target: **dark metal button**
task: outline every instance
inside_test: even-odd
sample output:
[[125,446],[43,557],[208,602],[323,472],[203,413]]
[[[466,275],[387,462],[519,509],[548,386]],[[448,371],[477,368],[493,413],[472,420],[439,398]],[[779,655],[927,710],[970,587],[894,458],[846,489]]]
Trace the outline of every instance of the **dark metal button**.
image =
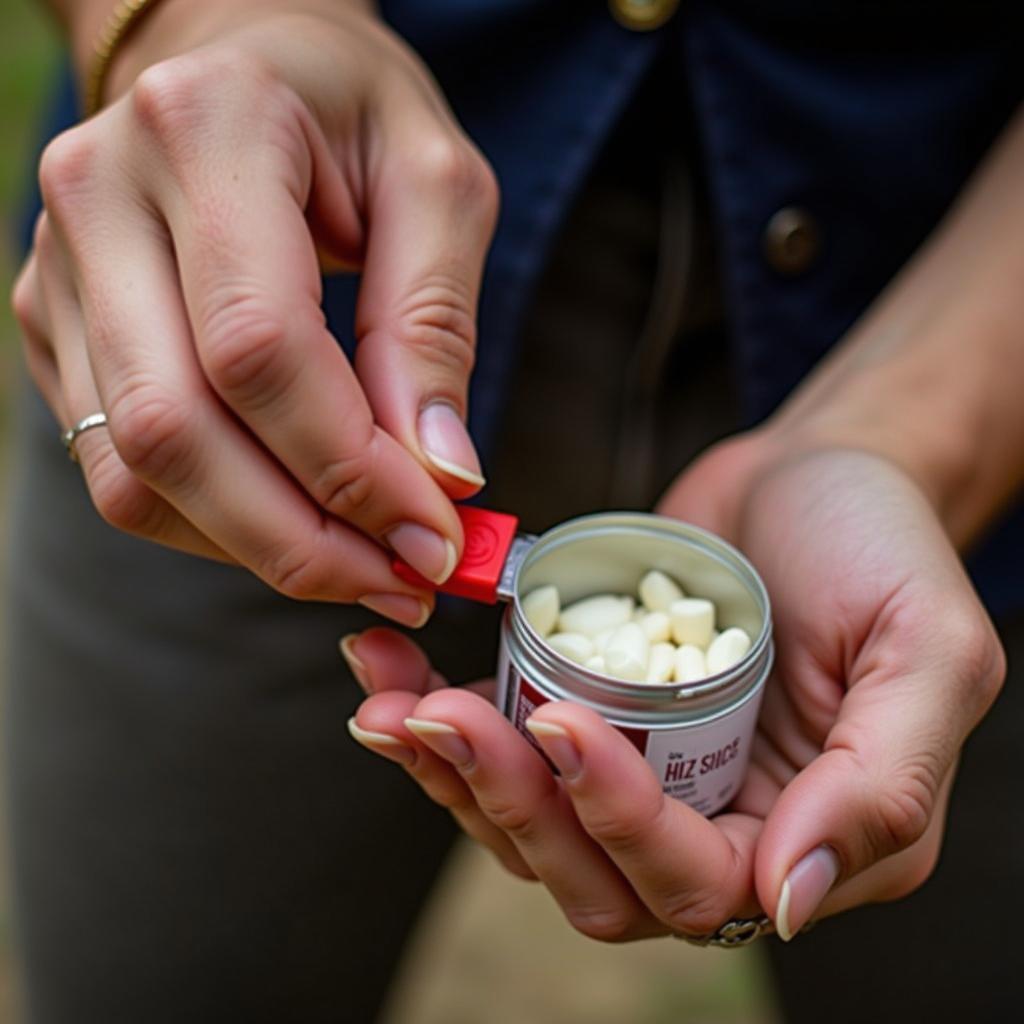
[[635,31],[650,31],[661,27],[672,17],[679,5],[679,0],[609,0],[609,8],[616,20],[625,27]]
[[804,208],[792,206],[782,208],[771,217],[765,228],[762,239],[763,255],[769,266],[778,273],[785,276],[797,276],[806,272],[816,261],[821,249],[821,233],[816,219]]

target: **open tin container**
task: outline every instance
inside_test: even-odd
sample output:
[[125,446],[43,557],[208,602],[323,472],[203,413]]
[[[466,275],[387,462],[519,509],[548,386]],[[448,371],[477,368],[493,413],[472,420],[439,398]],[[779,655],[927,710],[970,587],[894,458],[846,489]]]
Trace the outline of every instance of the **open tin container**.
[[[459,509],[466,537],[463,559],[441,591],[491,603],[504,599],[508,604],[502,623],[497,675],[497,706],[528,740],[535,742],[523,724],[537,707],[551,700],[570,700],[590,707],[626,736],[646,758],[667,793],[708,816],[724,808],[736,794],[745,775],[763,691],[774,658],[770,604],[764,585],[751,564],[731,545],[707,531],[667,517],[631,512],[607,512],[571,519],[538,537],[517,532],[518,520],[510,515],[464,506]],[[741,626],[753,640],[743,660],[723,672],[694,683],[644,683],[623,681],[588,669],[554,651],[526,620],[521,601],[533,589],[549,584],[557,587],[563,606],[593,594],[636,594],[639,580],[650,569],[658,569],[677,581],[687,593],[707,598],[716,605],[718,628]],[[401,562],[394,567],[407,580],[431,586]]]

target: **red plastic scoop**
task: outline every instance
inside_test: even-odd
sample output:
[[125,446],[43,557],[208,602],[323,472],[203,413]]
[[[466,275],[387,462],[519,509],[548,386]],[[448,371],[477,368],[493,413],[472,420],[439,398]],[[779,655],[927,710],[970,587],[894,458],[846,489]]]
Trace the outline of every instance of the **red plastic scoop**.
[[464,505],[456,507],[463,526],[465,540],[463,556],[449,579],[441,587],[426,579],[401,560],[395,558],[391,565],[397,576],[414,585],[489,604],[495,604],[504,594],[498,592],[510,551],[517,537],[519,519],[513,515]]

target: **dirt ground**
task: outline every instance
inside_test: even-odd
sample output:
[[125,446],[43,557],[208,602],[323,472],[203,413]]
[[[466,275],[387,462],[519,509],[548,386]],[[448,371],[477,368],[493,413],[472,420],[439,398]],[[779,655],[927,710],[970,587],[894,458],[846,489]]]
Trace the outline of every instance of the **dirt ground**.
[[383,1024],[730,1024],[776,1024],[778,1019],[762,960],[754,949],[733,951],[700,950],[669,938],[625,945],[603,945],[584,938],[567,926],[542,887],[507,876],[483,850],[467,842],[454,855],[409,954],[401,980]]

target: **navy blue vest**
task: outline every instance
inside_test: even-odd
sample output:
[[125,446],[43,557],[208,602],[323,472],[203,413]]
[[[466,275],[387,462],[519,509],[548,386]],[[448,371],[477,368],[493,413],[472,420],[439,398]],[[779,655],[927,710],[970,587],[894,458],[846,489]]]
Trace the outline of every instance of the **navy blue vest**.
[[[1024,61],[1012,45],[1017,4],[985,2],[947,7],[911,0],[685,1],[665,27],[650,33],[631,32],[616,23],[601,0],[392,0],[382,3],[384,15],[425,58],[466,130],[492,162],[502,186],[502,215],[486,270],[480,312],[479,352],[471,400],[471,429],[485,453],[500,425],[505,387],[515,361],[522,316],[554,235],[595,156],[656,58],[678,63],[682,94],[659,97],[666,126],[692,102],[720,249],[730,334],[747,421],[754,424],[768,414],[848,328],[934,227],[1024,96]],[[971,558],[975,579],[995,612],[1024,608],[1024,512],[1018,512]],[[820,229],[821,249],[814,263],[798,276],[780,276],[763,257],[764,226],[779,209],[796,205],[810,212]],[[355,280],[335,277],[326,283],[326,305],[332,328],[350,346]],[[66,82],[53,130],[74,120],[74,99]]]

